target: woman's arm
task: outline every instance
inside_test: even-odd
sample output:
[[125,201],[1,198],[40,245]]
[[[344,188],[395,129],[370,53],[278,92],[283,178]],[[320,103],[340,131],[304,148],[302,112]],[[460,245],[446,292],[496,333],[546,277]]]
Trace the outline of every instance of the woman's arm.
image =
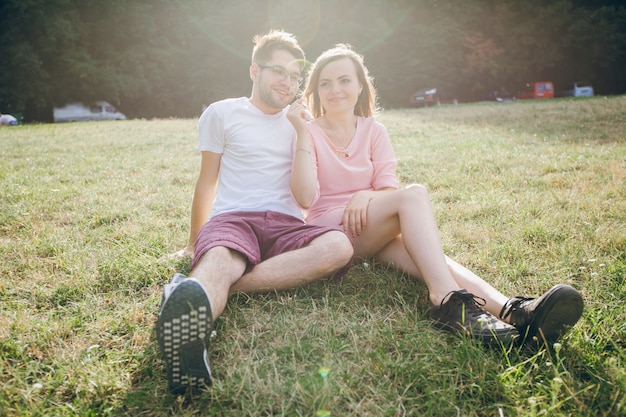
[[344,230],[351,235],[356,237],[366,228],[367,222],[367,210],[370,200],[382,194],[388,193],[397,190],[398,182],[395,172],[397,162],[386,128],[381,124],[376,121],[373,127],[369,132],[370,156],[373,166],[373,175],[371,179],[371,187],[375,190],[366,190],[358,191],[353,195],[345,209],[342,221]]
[[305,209],[309,208],[315,198],[317,191],[317,179],[313,167],[313,158],[315,157],[309,139],[309,133],[307,125],[307,111],[300,101],[296,101],[291,106],[287,114],[288,118],[295,128],[297,137],[291,179],[291,191],[298,204]]

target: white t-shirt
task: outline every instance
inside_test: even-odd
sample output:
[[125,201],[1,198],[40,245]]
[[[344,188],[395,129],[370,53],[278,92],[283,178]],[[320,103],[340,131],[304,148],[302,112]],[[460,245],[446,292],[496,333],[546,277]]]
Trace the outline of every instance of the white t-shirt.
[[204,111],[199,120],[199,150],[222,154],[221,159],[217,195],[212,207],[211,217],[223,213],[235,211],[274,211],[283,213],[303,219],[302,211],[291,194],[290,185],[295,130],[286,117],[286,109],[274,115],[266,115],[248,101],[247,97],[227,99],[212,104]]

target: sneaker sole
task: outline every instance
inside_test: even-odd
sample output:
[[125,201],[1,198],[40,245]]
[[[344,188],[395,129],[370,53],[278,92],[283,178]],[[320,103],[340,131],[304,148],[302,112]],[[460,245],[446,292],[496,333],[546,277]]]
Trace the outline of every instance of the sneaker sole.
[[170,391],[175,394],[182,394],[190,387],[201,389],[211,385],[211,374],[206,351],[208,347],[212,325],[212,317],[209,300],[200,284],[195,279],[186,279],[176,287],[163,305],[157,321],[157,337],[160,348],[165,360],[169,387]]
[[579,292],[571,286],[563,284],[559,284],[551,288],[538,305],[535,310],[534,319],[529,326],[526,338],[528,342],[535,341],[539,343],[545,341],[549,343],[554,343],[579,321],[583,311],[583,301]]

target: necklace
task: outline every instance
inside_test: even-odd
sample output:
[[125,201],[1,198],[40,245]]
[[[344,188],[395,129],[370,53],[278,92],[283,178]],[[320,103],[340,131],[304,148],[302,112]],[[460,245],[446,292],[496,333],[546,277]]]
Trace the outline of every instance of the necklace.
[[[349,151],[346,149],[350,144],[352,140],[353,134],[352,137],[348,137],[347,142],[344,143],[344,140],[342,140],[340,135],[338,135],[333,127],[330,123],[327,123],[329,129],[332,134],[331,141],[331,145],[332,145],[337,156],[344,158],[348,158],[350,155]],[[341,146],[337,146],[336,141]]]

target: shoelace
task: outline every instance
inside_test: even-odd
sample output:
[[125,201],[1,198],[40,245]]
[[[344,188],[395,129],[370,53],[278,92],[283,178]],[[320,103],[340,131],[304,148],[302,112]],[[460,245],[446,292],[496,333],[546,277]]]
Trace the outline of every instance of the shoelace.
[[533,300],[533,298],[523,297],[516,296],[511,298],[505,303],[500,312],[499,316],[503,321],[510,316],[513,312],[518,310],[524,302],[528,301]]
[[466,313],[469,313],[475,316],[478,316],[486,314],[486,311],[481,307],[487,304],[484,298],[480,297],[468,292],[452,291],[444,298],[441,304],[443,306],[444,302],[454,293],[461,299],[462,303],[466,306],[465,309]]

